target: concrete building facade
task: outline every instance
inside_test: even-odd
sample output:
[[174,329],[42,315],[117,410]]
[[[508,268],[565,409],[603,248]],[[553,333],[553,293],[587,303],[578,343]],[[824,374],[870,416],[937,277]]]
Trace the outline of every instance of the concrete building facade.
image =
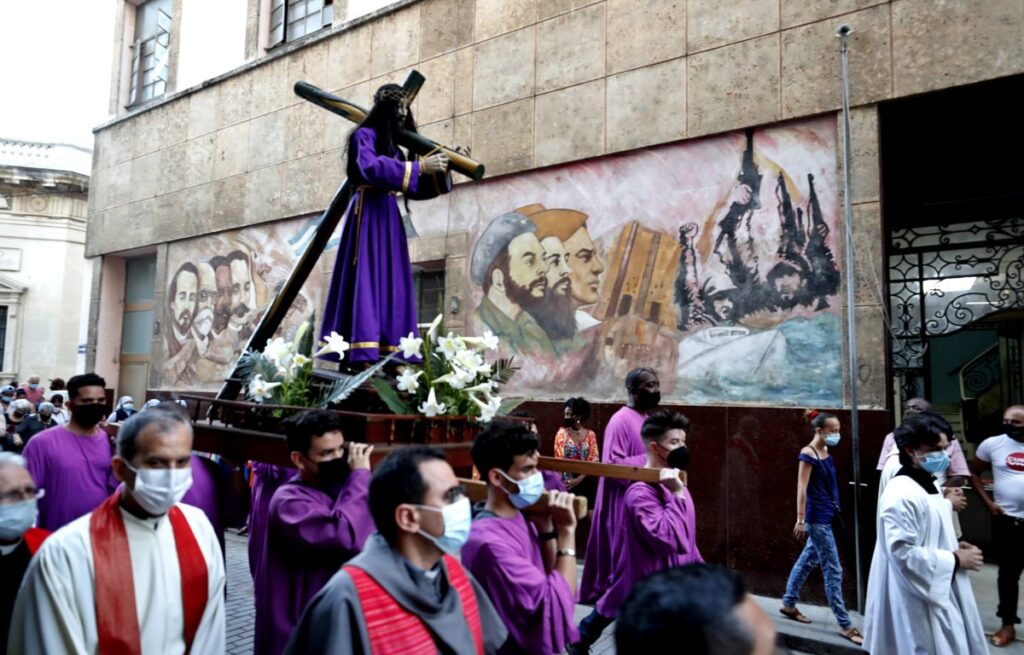
[[85,324],[83,313],[90,287],[92,264],[84,258],[87,215],[87,198],[92,157],[90,151],[75,146],[0,139],[0,324],[2,355],[0,359],[0,382],[25,381],[29,375],[41,375],[43,385],[55,377],[66,378],[84,369]]
[[[950,388],[949,412],[979,434],[992,406],[1020,398],[1023,291],[1018,263],[1024,251],[1024,185],[1009,179],[992,195],[995,164],[974,151],[1013,137],[1009,118],[956,118],[980,107],[996,111],[1024,79],[1024,0],[742,0],[402,0],[385,6],[311,0],[298,4],[316,27],[288,39],[291,1],[249,0],[246,12],[243,64],[187,89],[175,85],[184,0],[173,0],[163,94],[134,104],[130,96],[132,59],[123,49],[114,66],[110,122],[97,128],[86,255],[102,259],[101,274],[93,280],[88,362],[124,390],[214,390],[229,364],[207,354],[209,333],[188,335],[205,292],[183,272],[234,258],[245,263],[240,294],[228,308],[251,321],[273,296],[343,178],[345,142],[352,125],[296,97],[291,86],[301,79],[366,107],[376,87],[419,69],[428,81],[412,107],[422,133],[444,144],[467,144],[488,169],[483,183],[459,182],[450,195],[412,206],[410,249],[419,282],[421,315],[441,308],[451,330],[475,332],[486,326],[488,252],[477,252],[482,232],[508,211],[550,226],[585,226],[595,264],[572,272],[575,321],[552,343],[519,345],[523,369],[514,386],[553,427],[563,398],[580,394],[609,403],[623,400],[622,374],[637,363],[660,369],[668,402],[682,405],[708,441],[704,463],[722,491],[706,491],[725,519],[709,538],[730,562],[774,572],[763,583],[778,586],[781,541],[745,550],[744,538],[758,539],[764,517],[791,514],[788,492],[772,510],[744,515],[771,489],[790,489],[794,467],[776,467],[806,439],[796,406],[835,407],[845,422],[851,402],[845,340],[847,312],[856,313],[862,469],[869,471],[902,396]],[[851,178],[856,285],[855,306],[845,303],[842,122],[837,27],[850,24]],[[336,252],[328,248],[285,329],[322,308]],[[126,1],[118,20],[118,48],[127,46],[137,3]],[[985,173],[976,180],[949,168],[918,176],[945,156]],[[959,268],[932,265],[950,251],[949,230],[963,246]],[[742,260],[753,281],[744,289],[732,264]],[[179,282],[199,295],[175,303]],[[977,123],[996,131],[978,139],[967,133]],[[955,335],[967,335],[970,345],[939,347]],[[969,380],[994,371],[994,377],[971,392]],[[988,233],[1000,250],[981,257]],[[229,288],[205,290],[228,303]],[[751,213],[728,220],[733,205]]]

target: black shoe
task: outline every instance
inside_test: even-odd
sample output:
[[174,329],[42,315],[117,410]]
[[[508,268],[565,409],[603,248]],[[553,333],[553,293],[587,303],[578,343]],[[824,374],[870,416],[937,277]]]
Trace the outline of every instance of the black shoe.
[[575,643],[567,646],[566,651],[568,655],[590,655],[590,649],[588,645],[581,643]]

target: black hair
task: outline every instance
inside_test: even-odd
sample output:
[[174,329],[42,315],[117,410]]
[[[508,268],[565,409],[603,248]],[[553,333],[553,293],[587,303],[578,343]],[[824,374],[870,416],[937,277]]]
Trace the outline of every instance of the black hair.
[[535,426],[537,421],[535,415],[528,410],[520,409],[516,409],[508,414],[507,417],[515,418],[526,419],[525,424]]
[[[393,156],[397,150],[399,131],[416,132],[417,128],[410,106],[403,124],[399,124],[398,109],[398,101],[391,95],[380,102],[375,102],[363,121],[353,129],[349,136],[346,150],[348,157],[346,172],[349,180],[358,180],[362,179],[358,169],[356,158],[358,154],[353,146],[355,132],[360,128],[364,127],[373,129],[376,135],[375,148],[378,155],[388,157]],[[384,90],[400,91],[402,87],[395,84],[387,84],[379,88],[375,95],[379,94]]]
[[27,397],[27,391],[24,389],[19,387],[15,389],[15,396],[16,398],[21,397]]
[[104,379],[98,375],[92,372],[73,376],[68,380],[67,385],[68,398],[72,400],[76,399],[81,388],[89,386],[98,386],[105,389],[107,384]]
[[378,531],[393,548],[396,544],[397,530],[394,516],[396,508],[402,504],[422,504],[427,490],[427,485],[420,471],[420,463],[436,460],[447,460],[442,450],[422,445],[416,445],[398,448],[387,455],[373,471],[369,487],[369,507],[375,525]]
[[693,565],[662,570],[637,583],[627,597],[619,612],[615,631],[616,651],[620,653],[639,653],[663,650],[666,644],[685,645],[684,651],[690,655],[750,655],[754,646],[754,639],[744,622],[734,610],[746,598],[746,588],[740,576],[721,566],[705,564]]
[[941,442],[942,435],[945,434],[951,441],[954,437],[952,427],[942,416],[929,412],[922,412],[907,417],[894,431],[894,439],[899,450],[900,464],[907,466],[913,465],[912,458],[904,452],[908,447],[915,450],[923,445],[936,446]]
[[340,418],[333,412],[321,409],[314,409],[294,415],[284,420],[281,424],[286,436],[286,444],[289,452],[299,452],[307,456],[313,439],[334,431],[342,431],[342,424]]
[[171,278],[171,283],[169,286],[168,299],[168,303],[173,303],[174,299],[177,294],[177,281],[181,273],[186,272],[190,273],[198,279],[199,275],[197,267],[192,262],[184,262],[177,270]]
[[838,420],[838,418],[833,414],[812,409],[809,409],[804,412],[804,419],[815,429],[823,429],[826,422],[830,419],[834,419]]
[[589,419],[591,415],[591,404],[582,397],[571,397],[565,401],[564,408],[568,408],[574,416],[579,417],[581,421]]
[[252,265],[250,256],[241,250],[236,249],[228,254],[225,258],[228,265],[234,261],[243,261],[248,266]]
[[133,414],[120,426],[117,436],[117,454],[127,462],[131,462],[137,453],[137,439],[147,429],[156,428],[159,434],[168,434],[174,427],[185,425],[191,431],[191,424],[179,413],[157,406],[146,411]]
[[539,440],[527,426],[521,423],[505,420],[492,420],[476,437],[471,448],[471,457],[483,480],[491,469],[496,468],[506,472],[513,465],[515,456],[528,455],[537,451],[540,446]]
[[655,441],[661,438],[668,432],[672,430],[681,430],[685,431],[689,429],[690,423],[687,417],[679,413],[672,413],[663,410],[654,413],[647,417],[642,426],[641,431],[641,436],[645,442]]
[[657,377],[657,372],[651,368],[645,367],[639,367],[631,370],[627,375],[625,379],[625,386],[627,391],[631,393],[635,392],[639,386],[638,381],[643,374],[648,373]]
[[769,271],[766,277],[767,286],[772,287],[777,280],[782,277],[793,276],[797,276],[802,279],[806,277],[805,273],[801,270],[804,266],[800,266],[787,262],[779,262]]

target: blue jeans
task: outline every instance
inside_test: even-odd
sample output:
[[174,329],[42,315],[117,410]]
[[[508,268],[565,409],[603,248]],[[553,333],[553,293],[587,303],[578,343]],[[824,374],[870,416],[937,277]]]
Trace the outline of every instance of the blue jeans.
[[785,607],[792,608],[798,603],[800,592],[810,574],[820,565],[822,569],[826,596],[832,611],[842,629],[848,628],[852,623],[845,607],[842,591],[842,577],[843,573],[831,524],[810,523],[806,525],[808,538],[805,547],[790,573],[782,603]]

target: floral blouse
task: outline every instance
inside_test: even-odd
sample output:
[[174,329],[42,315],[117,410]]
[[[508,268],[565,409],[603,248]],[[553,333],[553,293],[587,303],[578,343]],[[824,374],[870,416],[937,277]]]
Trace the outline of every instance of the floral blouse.
[[[562,459],[570,459],[594,462],[599,462],[600,458],[595,431],[588,430],[586,436],[580,442],[576,442],[567,428],[563,427],[558,430],[554,442],[554,457]],[[575,478],[576,474],[566,472],[562,474],[564,482],[568,482]]]

